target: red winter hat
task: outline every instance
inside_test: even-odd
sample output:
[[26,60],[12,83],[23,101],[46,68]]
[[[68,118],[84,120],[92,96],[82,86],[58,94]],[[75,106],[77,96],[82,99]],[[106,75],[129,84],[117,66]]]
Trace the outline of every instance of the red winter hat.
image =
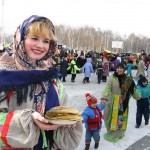
[[89,93],[87,93],[85,94],[88,106],[91,106],[91,104],[96,103],[97,103],[97,99]]

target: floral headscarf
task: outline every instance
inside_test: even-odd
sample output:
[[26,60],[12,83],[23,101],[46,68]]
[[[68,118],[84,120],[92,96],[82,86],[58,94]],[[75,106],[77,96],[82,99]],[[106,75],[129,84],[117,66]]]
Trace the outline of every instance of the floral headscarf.
[[41,60],[37,60],[36,62],[36,66],[33,66],[33,65],[30,60],[26,53],[24,47],[23,49],[23,44],[26,32],[29,26],[34,22],[42,19],[46,19],[49,20],[49,21],[51,28],[53,34],[55,35],[55,29],[53,23],[48,19],[44,17],[35,15],[30,16],[28,19],[27,19],[18,27],[16,33],[15,31],[14,40],[14,44],[15,54],[16,64],[19,65],[19,69],[21,66],[23,70],[34,69],[37,67],[42,67],[44,65],[43,61],[50,59],[50,57],[55,50],[57,45],[55,40],[51,40],[50,43],[49,51]]

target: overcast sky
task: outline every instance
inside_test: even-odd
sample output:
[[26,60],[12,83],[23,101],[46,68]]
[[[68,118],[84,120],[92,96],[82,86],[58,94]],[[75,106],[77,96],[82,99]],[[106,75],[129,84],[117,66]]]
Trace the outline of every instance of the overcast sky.
[[95,27],[97,30],[98,26],[102,30],[111,30],[116,33],[123,35],[125,34],[128,35],[131,33],[145,35],[150,37],[150,0],[4,0],[4,5],[2,10],[2,0],[1,0],[0,7],[0,26],[2,26],[2,11],[4,17],[3,22],[6,33],[13,33],[18,25],[25,19],[31,15],[40,15],[45,16],[51,19],[54,25],[64,24],[65,25],[77,26],[78,27],[87,25]]

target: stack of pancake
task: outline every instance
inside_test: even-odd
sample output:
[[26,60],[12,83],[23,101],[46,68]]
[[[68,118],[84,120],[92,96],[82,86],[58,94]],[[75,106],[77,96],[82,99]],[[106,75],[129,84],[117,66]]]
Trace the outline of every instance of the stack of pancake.
[[73,108],[72,108],[65,106],[58,106],[56,107],[55,107],[50,110],[46,112],[45,118],[49,120],[55,120],[59,121],[60,120],[75,121],[81,121],[82,119],[82,118],[79,111]]

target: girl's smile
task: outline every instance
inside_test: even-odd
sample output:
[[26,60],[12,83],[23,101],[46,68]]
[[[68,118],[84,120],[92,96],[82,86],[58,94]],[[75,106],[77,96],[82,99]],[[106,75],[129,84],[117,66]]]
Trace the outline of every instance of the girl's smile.
[[26,52],[30,59],[35,60],[39,60],[43,58],[47,53],[49,50],[50,41],[43,36],[37,35],[39,36],[29,36],[29,37],[27,36],[25,40],[25,44],[24,44]]

